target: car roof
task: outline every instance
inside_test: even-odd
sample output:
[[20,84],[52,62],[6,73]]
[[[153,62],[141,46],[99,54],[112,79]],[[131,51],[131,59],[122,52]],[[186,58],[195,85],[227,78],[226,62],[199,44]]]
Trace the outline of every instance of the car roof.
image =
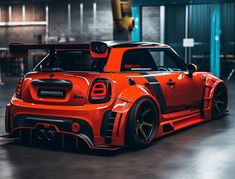
[[107,47],[114,48],[124,48],[139,47],[147,47],[145,46],[151,47],[155,47],[156,49],[156,47],[160,48],[164,47],[165,48],[170,48],[170,46],[167,46],[169,45],[153,42],[139,42],[123,41],[103,41],[103,43],[105,43],[109,46]]

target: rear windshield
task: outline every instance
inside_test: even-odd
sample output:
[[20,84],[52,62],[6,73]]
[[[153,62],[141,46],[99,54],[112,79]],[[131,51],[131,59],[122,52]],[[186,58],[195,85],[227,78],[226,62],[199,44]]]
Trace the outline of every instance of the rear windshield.
[[35,68],[34,70],[37,71],[51,71],[55,70],[60,71],[94,71],[99,72],[103,71],[104,68],[107,61],[107,59],[103,58],[92,58],[89,50],[83,50],[81,51],[57,51],[56,53],[47,55]]

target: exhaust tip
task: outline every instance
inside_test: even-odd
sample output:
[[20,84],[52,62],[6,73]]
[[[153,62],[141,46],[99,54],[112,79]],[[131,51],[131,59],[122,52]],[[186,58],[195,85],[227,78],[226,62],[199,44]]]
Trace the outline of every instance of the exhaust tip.
[[57,133],[53,130],[48,130],[46,134],[46,137],[47,141],[51,142],[54,141],[56,134]]
[[39,140],[43,140],[45,137],[46,132],[45,129],[42,129],[38,130],[36,135]]

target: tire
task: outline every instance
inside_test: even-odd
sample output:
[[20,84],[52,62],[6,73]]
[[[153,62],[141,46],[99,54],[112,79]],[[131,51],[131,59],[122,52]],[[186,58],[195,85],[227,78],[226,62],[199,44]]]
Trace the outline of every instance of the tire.
[[155,102],[149,98],[143,98],[139,100],[138,100],[134,106],[132,108],[129,114],[129,117],[127,122],[126,133],[126,144],[131,147],[136,148],[144,148],[150,145],[153,140],[155,137],[156,130],[158,125],[158,110],[157,110]]
[[223,85],[218,85],[215,90],[214,97],[213,95],[212,108],[212,119],[219,119],[223,117],[226,111],[227,107],[228,99],[227,90],[225,86]]

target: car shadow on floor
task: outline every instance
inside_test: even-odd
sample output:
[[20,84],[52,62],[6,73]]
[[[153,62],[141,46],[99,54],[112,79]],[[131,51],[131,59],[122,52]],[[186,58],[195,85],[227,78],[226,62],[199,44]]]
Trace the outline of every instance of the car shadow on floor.
[[[223,120],[222,119],[206,121],[202,123],[194,125],[173,133],[167,135],[157,139],[153,141],[153,143],[147,148],[156,148],[160,147],[166,143],[172,142],[173,146],[178,144],[174,144],[177,139],[180,139],[180,141],[183,141],[189,144],[197,145],[196,141],[197,142],[202,141],[202,140],[219,133],[224,132],[231,127],[229,119],[226,115]],[[29,145],[28,143],[22,142],[18,140],[13,140],[15,141],[10,141],[3,144],[0,143],[1,147],[4,147],[6,151],[7,150],[9,146],[13,146],[24,147],[27,151],[27,148],[61,152],[70,153],[76,154],[77,153],[85,155],[92,155],[104,157],[112,157],[123,154],[124,153],[133,153],[137,152],[141,150],[147,150],[145,149],[139,149],[128,147],[123,147],[119,149],[114,151],[102,150],[97,150],[88,148],[84,143],[80,143],[78,146],[80,147],[75,147],[71,145],[64,148],[58,145],[45,145],[37,144]]]

